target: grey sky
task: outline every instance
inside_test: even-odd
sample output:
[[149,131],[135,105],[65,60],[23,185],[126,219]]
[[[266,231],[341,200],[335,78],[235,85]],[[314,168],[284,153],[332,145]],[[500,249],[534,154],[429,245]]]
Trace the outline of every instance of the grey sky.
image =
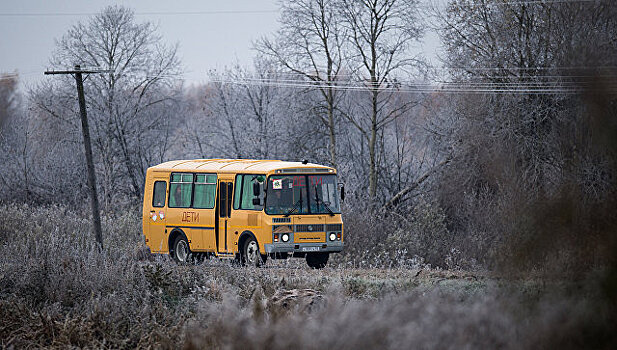
[[[206,82],[206,71],[232,65],[237,62],[243,65],[250,64],[255,53],[251,50],[253,40],[276,31],[278,27],[278,8],[276,0],[238,0],[216,1],[176,0],[143,0],[127,1],[83,0],[30,0],[12,1],[2,0],[0,6],[0,72],[19,72],[21,81],[27,86],[43,78],[43,71],[47,68],[67,68],[65,67],[49,67],[48,61],[55,47],[55,40],[59,38],[77,21],[86,21],[89,14],[95,14],[107,5],[122,4],[135,10],[138,20],[148,20],[159,24],[160,33],[168,44],[179,42],[179,52],[185,71],[184,78],[188,84]],[[437,44],[435,34],[430,34],[426,39],[426,44],[423,50],[427,56],[432,57]],[[187,12],[219,12],[212,14],[205,13],[187,14]],[[59,14],[81,14],[79,15],[57,15]],[[21,14],[15,16],[6,14]]]

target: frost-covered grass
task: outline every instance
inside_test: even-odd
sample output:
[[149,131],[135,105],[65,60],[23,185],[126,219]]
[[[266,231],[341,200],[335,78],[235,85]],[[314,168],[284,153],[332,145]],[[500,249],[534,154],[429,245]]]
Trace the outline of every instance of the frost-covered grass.
[[247,348],[251,349],[322,348],[352,349],[369,348],[509,348],[532,347],[608,347],[616,341],[610,330],[615,320],[609,309],[602,306],[593,277],[587,284],[575,285],[536,279],[506,280],[487,273],[430,269],[419,264],[410,268],[348,268],[344,264],[318,271],[308,269],[303,260],[271,261],[263,268],[241,268],[227,261],[209,260],[199,265],[176,265],[165,257],[153,257],[144,253],[138,211],[104,217],[105,250],[101,252],[94,246],[88,217],[61,206],[36,207],[0,205],[0,347],[31,348],[47,347],[134,348]]

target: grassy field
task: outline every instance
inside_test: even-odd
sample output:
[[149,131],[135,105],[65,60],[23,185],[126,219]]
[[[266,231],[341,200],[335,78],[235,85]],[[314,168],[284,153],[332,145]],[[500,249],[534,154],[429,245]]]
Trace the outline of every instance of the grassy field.
[[531,278],[506,278],[484,271],[448,271],[421,266],[406,269],[352,268],[335,262],[324,270],[310,270],[302,259],[269,262],[262,268],[242,268],[229,261],[208,260],[198,265],[175,265],[167,256],[151,256],[144,249],[138,212],[104,216],[105,251],[100,252],[92,242],[88,218],[61,206],[36,207],[3,205],[0,210],[0,346],[4,348],[196,348],[252,349],[323,348],[353,349],[372,348],[515,348],[526,347],[605,348],[615,343],[613,332],[614,318],[601,302],[600,289],[593,278],[581,283],[566,283],[561,279]]

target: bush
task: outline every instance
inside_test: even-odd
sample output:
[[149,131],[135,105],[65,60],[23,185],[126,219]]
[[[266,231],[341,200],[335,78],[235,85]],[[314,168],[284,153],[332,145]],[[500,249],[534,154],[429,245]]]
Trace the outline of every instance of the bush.
[[199,265],[176,265],[166,257],[144,257],[138,216],[133,212],[104,217],[104,251],[94,245],[88,217],[60,206],[33,207],[0,205],[0,347],[163,348],[309,348],[408,348],[410,343],[419,348],[437,348],[552,347],[556,344],[561,348],[585,344],[606,348],[615,343],[615,336],[610,332],[615,321],[613,314],[600,301],[604,300],[596,278],[591,278],[585,288],[566,289],[562,294],[549,293],[545,281],[497,282],[483,274],[429,269],[416,261],[416,268],[370,269],[337,267],[311,271],[302,261],[271,261],[263,268],[241,268],[225,261],[211,260]]
[[473,261],[464,259],[455,245],[455,237],[447,227],[445,212],[436,204],[420,200],[407,212],[375,210],[360,210],[356,208],[349,208],[343,215],[345,226],[345,249],[342,255],[334,257],[333,261],[351,266],[370,267],[405,267],[416,268],[427,266],[446,268],[453,264],[455,258],[457,267],[471,268],[476,266]]

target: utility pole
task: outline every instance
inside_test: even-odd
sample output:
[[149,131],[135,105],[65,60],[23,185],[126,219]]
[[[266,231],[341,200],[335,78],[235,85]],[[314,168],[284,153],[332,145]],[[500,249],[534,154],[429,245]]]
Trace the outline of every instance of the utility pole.
[[90,74],[107,73],[111,71],[107,70],[89,70],[85,71],[81,70],[80,65],[75,65],[74,70],[64,71],[45,71],[44,75],[67,74],[73,75],[76,81],[82,128],[86,158],[88,175],[88,185],[90,190],[91,204],[94,232],[96,241],[100,248],[103,249],[102,232],[99,205],[96,187],[96,181],[88,122],[86,108],[83,84],[83,78],[82,74]]

